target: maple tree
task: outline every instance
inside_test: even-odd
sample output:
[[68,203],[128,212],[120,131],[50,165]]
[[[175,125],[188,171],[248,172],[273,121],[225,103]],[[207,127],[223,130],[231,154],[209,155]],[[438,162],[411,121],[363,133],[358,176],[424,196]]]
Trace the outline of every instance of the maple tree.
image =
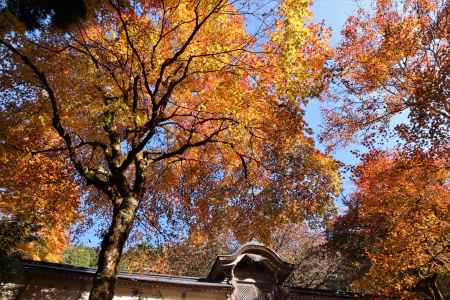
[[17,224],[22,224],[26,228],[32,225],[34,239],[24,239],[15,243],[14,247],[23,257],[38,260],[57,262],[68,241],[68,230],[75,220],[79,218],[78,207],[80,194],[78,185],[73,176],[74,170],[64,162],[63,158],[45,153],[34,153],[33,150],[41,146],[44,141],[52,143],[57,136],[41,123],[38,115],[30,117],[29,113],[30,105],[24,105],[20,110],[14,105],[5,110],[0,112],[0,174],[0,210],[4,220],[10,220]]
[[344,289],[340,284],[337,272],[337,268],[341,262],[339,254],[333,251],[328,251],[325,235],[322,227],[318,228],[313,228],[305,224],[291,224],[293,223],[277,227],[274,231],[270,247],[285,260],[295,265],[295,269],[287,280],[285,284],[305,288],[317,288],[339,290]]
[[427,152],[417,152],[413,154],[399,151],[395,152],[372,151],[364,156],[362,162],[355,170],[356,191],[352,194],[347,202],[348,210],[346,214],[338,217],[331,231],[330,245],[342,252],[348,259],[348,267],[353,269],[354,288],[372,293],[391,294],[406,297],[419,297],[420,292],[425,292],[433,299],[444,299],[442,289],[439,285],[439,281],[450,274],[449,265],[450,254],[449,249],[450,228],[448,199],[450,199],[448,160],[448,152],[437,157]]
[[[141,244],[126,250],[120,263],[120,269],[124,271],[141,273],[150,272],[203,277],[207,275],[212,264],[219,255],[230,254],[234,252],[242,245],[234,237],[232,232],[221,230],[201,240],[196,239],[195,234],[180,242],[168,243],[157,246],[146,244]],[[285,260],[295,265],[295,270],[284,284],[308,288],[337,288],[336,270],[339,263],[339,257],[334,253],[327,250],[325,237],[323,231],[310,229],[306,224],[297,224],[289,223],[272,228],[269,241],[265,241],[265,246],[271,248]]]
[[[170,223],[188,225],[190,234],[200,242],[211,227],[222,224],[232,229],[239,241],[255,236],[263,241],[268,239],[268,226],[326,214],[333,206],[332,198],[339,192],[340,184],[337,166],[333,159],[315,149],[312,139],[305,134],[307,128],[303,118],[303,109],[309,97],[316,96],[324,89],[327,73],[325,64],[331,54],[327,42],[327,33],[320,24],[308,22],[310,1],[284,0],[259,15],[260,2],[216,0],[200,1],[143,1],[100,1],[93,17],[64,31],[42,24],[41,29],[29,30],[7,11],[2,12],[0,20],[0,53],[2,60],[0,78],[5,103],[15,103],[17,111],[7,110],[13,120],[16,114],[24,113],[23,121],[27,125],[42,124],[41,134],[32,137],[34,156],[30,161],[17,151],[18,158],[36,173],[41,166],[52,180],[59,180],[58,171],[68,178],[57,191],[70,199],[58,202],[70,206],[76,202],[69,196],[74,179],[83,190],[85,202],[109,218],[99,254],[98,268],[89,299],[109,299],[113,297],[116,274],[124,246],[130,234],[152,228],[159,230]],[[4,183],[25,182],[27,177],[12,168]],[[254,31],[247,30],[248,18],[262,22]],[[72,175],[68,163],[77,173]]]
[[349,196],[348,212],[337,219],[330,232],[330,247],[343,253],[347,263],[341,264],[339,273],[346,274],[346,280],[354,282],[354,287],[367,292],[389,293],[407,297],[418,297],[417,291],[423,290],[435,299],[442,299],[442,290],[438,285],[448,274],[448,200],[448,147],[450,139],[450,114],[448,80],[450,55],[448,42],[449,28],[450,2],[438,0],[376,0],[371,7],[360,8],[355,15],[349,18],[342,31],[343,39],[337,48],[335,58],[336,84],[329,100],[323,109],[327,123],[321,137],[332,147],[359,141],[373,150],[383,135],[392,143],[395,139],[402,147],[391,152],[371,151],[362,157],[362,162],[353,172],[357,191]]
[[190,239],[175,243],[168,243],[158,246],[153,246],[145,244],[141,244],[126,251],[123,258],[120,263],[121,269],[130,272],[151,272],[180,275],[205,277],[210,270],[211,265],[218,255],[233,253],[233,250],[228,243],[230,237],[222,233],[212,240],[208,239],[195,243]]
[[336,51],[335,64],[337,74],[337,91],[342,88],[345,93],[333,93],[324,110],[327,121],[327,127],[321,137],[332,144],[345,144],[361,137],[368,144],[381,137],[379,133],[389,133],[394,126],[397,134],[407,143],[421,147],[438,147],[449,144],[450,121],[449,88],[448,75],[450,71],[449,25],[450,19],[450,2],[443,0],[379,0],[371,2],[375,7],[360,8],[355,16],[350,17],[342,30],[343,38]]

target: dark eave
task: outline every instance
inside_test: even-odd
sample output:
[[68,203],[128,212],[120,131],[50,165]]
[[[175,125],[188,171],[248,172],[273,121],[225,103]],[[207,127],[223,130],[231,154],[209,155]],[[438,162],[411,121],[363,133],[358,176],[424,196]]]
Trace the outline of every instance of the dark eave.
[[[219,290],[229,290],[233,288],[232,285],[226,282],[218,282],[207,278],[183,276],[178,276],[153,273],[131,273],[121,272],[117,275],[119,280],[123,280],[146,283],[160,284],[172,286],[186,286],[198,288],[205,288]],[[73,276],[80,277],[91,280],[97,269],[74,266],[65,264],[26,260],[22,260],[22,265],[25,271],[36,271],[40,272],[44,271],[55,272],[65,276]],[[335,291],[319,289],[303,288],[291,286],[285,286],[291,294],[308,295],[314,295],[324,297],[363,299],[372,299],[372,297],[353,293]],[[241,250],[231,256],[239,255],[246,252],[246,248]],[[255,250],[255,245],[251,245],[252,250]],[[223,256],[228,260],[229,256]],[[219,262],[216,260],[215,264]]]
[[293,294],[306,295],[312,295],[324,297],[335,297],[353,299],[371,299],[374,298],[370,295],[364,295],[356,293],[347,292],[331,290],[322,289],[304,288],[292,286],[287,286],[289,287],[285,287]]
[[[198,277],[178,276],[153,273],[135,273],[119,272],[118,279],[122,279],[143,282],[155,283],[159,284],[178,285],[213,288],[224,289],[232,289],[231,285],[225,282],[210,282],[203,278]],[[96,269],[74,266],[70,265],[36,261],[23,260],[22,263],[25,270],[40,270],[38,271],[46,270],[56,272],[62,272],[70,274],[74,274],[92,276],[96,273]]]

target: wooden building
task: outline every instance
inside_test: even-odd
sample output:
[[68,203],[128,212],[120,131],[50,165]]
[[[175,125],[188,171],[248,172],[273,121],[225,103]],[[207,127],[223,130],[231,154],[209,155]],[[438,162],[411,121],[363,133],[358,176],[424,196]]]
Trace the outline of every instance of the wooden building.
[[[217,257],[206,277],[196,277],[176,276],[157,274],[141,274],[119,273],[114,299],[121,300],[141,299],[150,300],[294,300],[318,300],[363,299],[357,295],[323,290],[308,289],[285,286],[284,282],[293,270],[294,266],[282,260],[276,253],[260,244],[250,243],[243,246],[231,255],[221,255]],[[23,279],[19,281],[13,279],[1,282],[0,299],[35,300],[54,299],[81,300],[88,299],[92,278],[95,273],[95,269],[76,267],[68,265],[31,261],[23,261]]]

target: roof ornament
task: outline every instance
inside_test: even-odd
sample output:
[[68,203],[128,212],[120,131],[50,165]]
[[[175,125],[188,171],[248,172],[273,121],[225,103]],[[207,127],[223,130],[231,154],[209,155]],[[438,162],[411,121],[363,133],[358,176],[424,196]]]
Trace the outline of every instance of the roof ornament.
[[234,291],[231,300],[249,299],[251,300],[270,299],[281,299],[279,295],[280,291],[280,287],[294,269],[294,265],[283,260],[279,255],[269,248],[258,242],[253,241],[243,245],[233,253],[228,255],[218,255],[208,275],[207,280],[220,282],[227,281],[233,285]]
[[209,280],[222,281],[228,279],[230,280],[232,276],[232,269],[235,267],[246,258],[256,263],[263,263],[268,268],[278,275],[279,283],[283,282],[290,274],[294,269],[294,265],[285,261],[275,252],[261,243],[252,240],[251,242],[244,244],[233,253],[228,255],[218,255],[208,274],[207,279]]

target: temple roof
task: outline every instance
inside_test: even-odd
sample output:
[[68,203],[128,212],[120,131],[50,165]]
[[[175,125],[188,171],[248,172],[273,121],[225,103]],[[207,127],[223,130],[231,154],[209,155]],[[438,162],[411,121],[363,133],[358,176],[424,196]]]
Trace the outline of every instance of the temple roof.
[[[294,265],[285,261],[272,250],[259,243],[252,242],[244,245],[230,255],[218,255],[206,278],[199,277],[181,276],[152,273],[132,273],[120,272],[117,279],[128,281],[143,283],[168,285],[169,286],[188,286],[195,288],[218,290],[229,290],[234,288],[231,282],[233,268],[244,261],[248,261],[258,264],[263,264],[271,273],[276,274],[277,282],[281,285],[294,269]],[[36,276],[41,276],[43,272],[49,272],[54,275],[77,279],[91,280],[97,270],[93,268],[80,267],[64,264],[25,260],[21,260],[24,270],[30,272]],[[285,286],[289,293],[301,295],[317,295],[334,299],[352,298],[353,299],[363,299],[362,295],[335,291]]]
[[215,281],[219,282],[232,277],[232,270],[238,263],[245,259],[251,260],[256,263],[260,263],[264,265],[275,274],[279,282],[280,283],[284,282],[294,269],[294,265],[283,260],[279,255],[269,248],[259,243],[253,242],[245,244],[233,253],[229,255],[218,255],[207,277],[207,281]]
[[[119,272],[117,278],[122,279],[143,282],[176,285],[184,285],[200,287],[217,288],[224,288],[228,289],[232,287],[230,284],[223,282],[209,282],[202,278],[198,277],[182,276],[170,275],[155,273],[135,273]],[[23,260],[22,263],[25,270],[49,271],[54,272],[61,272],[65,274],[92,276],[96,273],[96,269],[75,266],[63,264],[35,261]]]

